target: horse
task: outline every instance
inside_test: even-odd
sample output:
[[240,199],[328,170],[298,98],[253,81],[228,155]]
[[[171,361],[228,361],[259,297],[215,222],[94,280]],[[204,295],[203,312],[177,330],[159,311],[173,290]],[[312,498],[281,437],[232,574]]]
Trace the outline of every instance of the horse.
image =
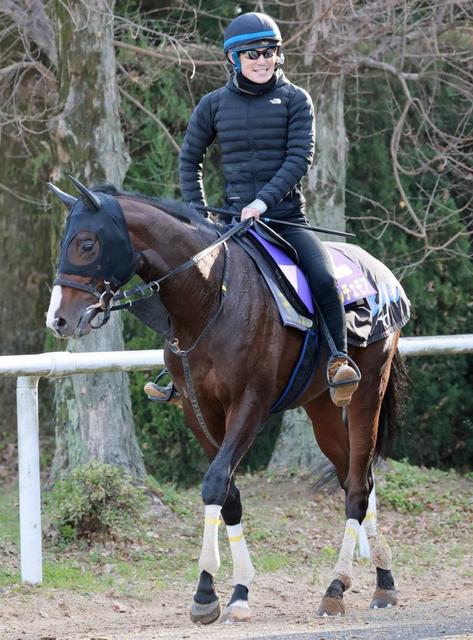
[[[166,366],[181,397],[185,419],[208,458],[209,465],[202,482],[201,493],[204,505],[202,546],[199,561],[199,579],[190,612],[191,620],[204,624],[250,619],[251,615],[248,598],[254,571],[242,526],[242,502],[235,480],[235,470],[267,419],[272,406],[285,387],[301,350],[303,333],[280,323],[273,298],[251,259],[232,238],[218,241],[217,225],[183,203],[120,191],[109,185],[90,188],[71,178],[79,191],[77,198],[50,184],[52,190],[70,210],[47,318],[47,326],[58,339],[79,338],[104,323],[97,323],[100,312],[110,313],[110,303],[133,273],[156,289],[172,323],[164,351]],[[376,587],[370,604],[372,608],[389,607],[397,603],[390,548],[378,529],[373,464],[387,435],[392,436],[394,410],[398,405],[402,371],[397,348],[400,329],[364,347],[350,348],[350,355],[361,370],[361,381],[346,411],[332,404],[324,372],[329,350],[324,342],[320,347],[320,362],[305,390],[290,408],[303,407],[313,425],[316,442],[332,464],[345,495],[345,526],[342,544],[332,577],[318,609],[318,615],[337,615],[345,613],[343,594],[351,586],[355,545],[363,523],[376,573]],[[222,518],[226,526],[233,562],[233,593],[222,613],[214,579],[219,568],[218,527]]]

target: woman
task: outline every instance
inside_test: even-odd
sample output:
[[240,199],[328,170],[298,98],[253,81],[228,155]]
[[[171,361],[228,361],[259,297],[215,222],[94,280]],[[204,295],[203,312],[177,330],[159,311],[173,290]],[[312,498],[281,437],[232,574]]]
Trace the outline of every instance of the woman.
[[223,87],[204,96],[195,109],[189,123],[180,155],[179,170],[183,198],[188,202],[204,205],[205,201],[202,179],[202,163],[208,148],[216,138],[222,151],[222,162],[226,185],[225,198],[227,207],[241,213],[241,221],[264,214],[275,221],[270,225],[296,249],[301,267],[307,276],[318,306],[334,342],[328,364],[327,376],[330,383],[332,400],[338,406],[348,405],[360,379],[347,357],[346,327],[344,310],[336,287],[331,260],[323,244],[311,230],[279,225],[278,220],[307,224],[305,216],[301,181],[308,171],[313,159],[315,131],[313,104],[307,92],[289,82],[280,69],[283,59],[281,33],[272,17],[259,13],[246,13],[235,18],[224,31],[224,52],[233,69],[232,76]]

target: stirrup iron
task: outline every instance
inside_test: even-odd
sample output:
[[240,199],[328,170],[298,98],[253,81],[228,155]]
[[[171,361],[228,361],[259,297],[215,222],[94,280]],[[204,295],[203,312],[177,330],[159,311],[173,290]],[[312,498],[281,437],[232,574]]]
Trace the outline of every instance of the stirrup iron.
[[[335,388],[355,383],[358,384],[361,379],[361,373],[357,365],[350,356],[345,353],[341,352],[333,352],[329,358],[327,362],[326,369],[326,377],[327,383],[330,388]],[[355,371],[356,377],[354,379],[337,383],[334,384],[330,379],[329,375],[329,371],[332,363],[338,359],[342,359],[347,361],[348,365]]]
[[180,404],[180,396],[172,380],[166,385],[158,385],[159,381],[165,376],[169,376],[167,369],[163,369],[157,376],[153,382],[149,382],[144,385],[144,390],[147,395],[149,400],[161,403],[169,403]]

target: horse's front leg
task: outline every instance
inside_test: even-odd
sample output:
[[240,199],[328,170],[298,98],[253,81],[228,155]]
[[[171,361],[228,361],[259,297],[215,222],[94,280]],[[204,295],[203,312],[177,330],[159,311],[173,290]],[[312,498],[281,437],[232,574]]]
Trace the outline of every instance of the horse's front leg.
[[193,622],[204,624],[210,624],[219,618],[221,609],[219,599],[214,586],[214,577],[218,570],[220,565],[220,561],[218,545],[218,527],[220,524],[220,518],[221,506],[215,504],[205,505],[204,533],[199,563],[200,576],[190,613],[190,617]]
[[250,617],[248,602],[248,589],[254,575],[254,571],[248,552],[241,525],[241,504],[238,490],[232,480],[237,465],[252,443],[263,421],[261,406],[255,408],[255,403],[246,402],[241,410],[232,409],[226,417],[227,428],[224,440],[218,453],[210,465],[202,483],[202,496],[205,507],[205,516],[203,542],[199,561],[200,577],[190,614],[192,621],[207,624],[215,621],[220,615],[220,605],[214,586],[214,577],[220,565],[218,545],[218,528],[221,514],[226,522],[234,566],[234,592],[224,613],[225,620],[242,620]]
[[233,580],[234,588],[233,593],[222,615],[221,622],[249,620],[251,613],[248,602],[249,587],[254,577],[255,572],[246,543],[241,522],[242,508],[239,491],[232,478],[226,500],[222,510],[222,515],[226,525],[233,563]]

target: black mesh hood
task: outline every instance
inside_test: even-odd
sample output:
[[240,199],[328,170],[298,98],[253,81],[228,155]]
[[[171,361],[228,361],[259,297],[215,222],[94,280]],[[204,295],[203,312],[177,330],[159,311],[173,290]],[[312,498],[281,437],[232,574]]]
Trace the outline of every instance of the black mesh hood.
[[[109,281],[118,287],[128,281],[135,271],[135,253],[131,244],[127,226],[123,212],[117,198],[98,192],[94,192],[101,204],[100,210],[93,210],[87,206],[83,200],[79,199],[70,211],[67,221],[58,264],[57,273],[77,275]],[[93,260],[88,265],[80,265],[71,261],[68,255],[70,245],[80,232],[88,232],[98,239],[99,247]]]

